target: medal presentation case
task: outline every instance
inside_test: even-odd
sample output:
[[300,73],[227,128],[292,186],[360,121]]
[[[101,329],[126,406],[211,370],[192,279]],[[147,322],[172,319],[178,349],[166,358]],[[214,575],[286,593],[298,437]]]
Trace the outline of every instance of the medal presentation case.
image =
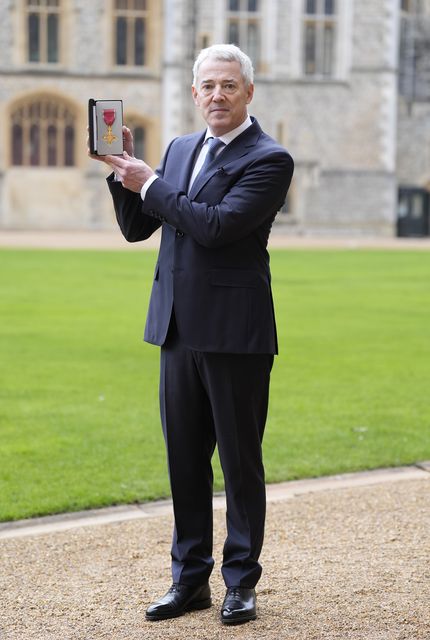
[[88,103],[89,115],[89,130],[90,152],[95,155],[119,155],[123,153],[123,137],[122,133],[123,119],[123,109],[122,100],[96,100],[91,98]]

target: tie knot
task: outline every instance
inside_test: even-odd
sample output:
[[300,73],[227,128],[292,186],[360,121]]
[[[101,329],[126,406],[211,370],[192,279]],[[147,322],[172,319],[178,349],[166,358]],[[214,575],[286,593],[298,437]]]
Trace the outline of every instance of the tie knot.
[[218,150],[219,150],[226,145],[218,138],[211,137],[207,138],[201,150],[205,150],[205,146],[207,143],[207,148],[206,155],[202,164],[196,176],[192,176],[189,189],[191,190],[191,186],[195,186],[193,192],[196,192],[197,187],[194,184],[194,182],[201,187],[208,178],[212,168],[216,165],[214,161]]
[[219,149],[223,146],[225,146],[225,142],[224,144],[219,138],[213,137],[211,137],[207,139],[208,148],[208,152],[206,153],[212,157],[214,157]]

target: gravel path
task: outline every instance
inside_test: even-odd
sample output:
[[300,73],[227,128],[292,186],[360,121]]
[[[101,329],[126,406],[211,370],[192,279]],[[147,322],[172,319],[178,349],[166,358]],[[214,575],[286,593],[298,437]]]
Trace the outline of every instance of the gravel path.
[[268,505],[267,533],[262,559],[264,571],[257,590],[259,614],[257,621],[238,627],[224,628],[218,620],[219,609],[224,593],[219,567],[224,531],[224,514],[222,510],[215,511],[215,569],[211,583],[215,605],[209,610],[191,613],[176,620],[150,623],[143,620],[146,606],[169,586],[169,552],[172,520],[169,515],[134,521],[80,528],[50,534],[0,540],[0,640],[99,640],[223,640],[228,638],[246,640],[430,640],[430,476],[425,478],[349,488],[338,488],[300,495]]
[[[225,590],[218,571],[224,534],[224,513],[215,511],[215,557],[217,562],[212,580],[214,606],[206,611],[193,613],[172,621],[149,623],[144,620],[145,607],[169,587],[169,555],[172,521],[170,516],[89,527],[26,537],[0,540],[0,640],[223,640],[229,638],[241,640],[430,640],[430,474],[428,479],[410,480],[304,494],[269,504],[265,544],[262,556],[264,572],[257,589],[259,617],[256,621],[239,627],[223,628],[217,618]],[[156,237],[149,243],[127,244],[117,232],[6,232],[0,233],[0,247],[21,247],[129,249],[155,248],[160,240]],[[271,245],[276,247],[424,249],[430,251],[430,239],[299,238],[272,234]]]

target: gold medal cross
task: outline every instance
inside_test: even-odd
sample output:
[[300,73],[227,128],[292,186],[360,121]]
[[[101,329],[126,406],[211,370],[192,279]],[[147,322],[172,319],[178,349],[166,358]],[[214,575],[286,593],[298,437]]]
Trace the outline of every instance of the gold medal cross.
[[109,145],[118,138],[115,136],[112,132],[112,128],[109,124],[108,126],[107,133],[103,136],[103,140],[105,140]]

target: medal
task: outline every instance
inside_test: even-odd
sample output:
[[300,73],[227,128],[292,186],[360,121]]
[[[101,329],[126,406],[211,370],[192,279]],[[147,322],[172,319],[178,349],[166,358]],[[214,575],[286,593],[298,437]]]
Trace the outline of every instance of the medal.
[[107,127],[107,133],[103,136],[103,140],[105,140],[109,145],[118,138],[112,132],[112,126],[115,120],[116,116],[116,109],[103,109],[103,119]]

